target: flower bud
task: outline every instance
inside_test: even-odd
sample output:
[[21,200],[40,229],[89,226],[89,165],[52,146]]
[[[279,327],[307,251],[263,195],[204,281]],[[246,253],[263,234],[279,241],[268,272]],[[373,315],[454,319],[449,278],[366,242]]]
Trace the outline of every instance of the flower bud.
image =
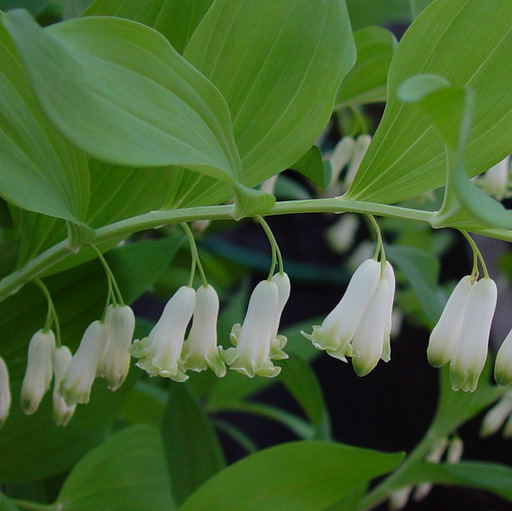
[[72,358],[70,362],[60,388],[60,392],[67,405],[71,406],[77,403],[88,403],[92,386],[97,373],[98,367],[106,344],[108,339],[108,327],[101,321],[95,321],[88,326],[84,333],[79,346]]
[[150,333],[148,337],[135,341],[130,349],[130,354],[139,359],[136,365],[152,376],[160,375],[181,382],[189,378],[185,373],[185,364],[181,356],[185,332],[194,312],[196,295],[194,289],[187,286],[181,286],[166,305],[160,319]]
[[61,346],[54,349],[52,353],[52,361],[54,377],[54,387],[52,396],[53,400],[53,420],[57,426],[66,426],[76,410],[76,404],[68,406],[60,394],[59,390],[63,379],[69,366],[72,356],[71,352],[67,346]]
[[252,378],[256,375],[267,377],[273,377],[278,375],[281,369],[271,363],[271,345],[274,338],[275,318],[279,308],[279,290],[275,282],[269,281],[262,281],[255,288],[250,299],[246,316],[242,325],[234,325],[230,338],[235,347],[227,350],[226,355],[230,368]]
[[27,358],[27,366],[21,389],[21,407],[25,414],[33,414],[37,409],[43,397],[50,385],[52,377],[52,352],[55,347],[55,337],[52,331],[39,330],[32,337],[29,343]]
[[480,375],[484,367],[487,356],[490,328],[496,305],[497,295],[497,290],[495,282],[488,278],[483,278],[475,284],[469,297],[463,322],[454,350],[450,365],[450,377],[453,390],[474,391],[477,386]]
[[205,370],[209,367],[213,370],[218,377],[223,377],[226,373],[226,369],[222,347],[217,346],[217,321],[219,309],[219,299],[215,289],[210,285],[202,286],[196,291],[196,298],[192,326],[188,338],[184,343],[182,355],[186,368],[198,372]]
[[428,359],[430,364],[435,367],[440,367],[449,362],[452,356],[455,345],[461,329],[465,314],[468,300],[474,286],[471,276],[465,276],[458,283],[451,294],[442,313],[440,318],[431,333],[427,350]]
[[512,383],[512,329],[503,342],[498,351],[496,358],[494,372],[494,378],[499,385],[506,386]]
[[279,326],[283,310],[290,296],[291,290],[291,285],[290,280],[287,274],[283,272],[275,274],[270,280],[277,285],[279,298],[277,310],[275,311],[271,334],[271,341],[270,358],[280,360],[288,359],[288,355],[283,350],[287,342],[287,337],[278,334]]
[[3,358],[0,356],[0,427],[2,426],[9,414],[11,402],[11,397],[9,375],[7,366]]
[[491,407],[484,417],[481,425],[480,434],[483,438],[494,434],[501,428],[507,419],[512,413],[512,391],[507,391],[498,401],[493,407]]
[[108,339],[99,367],[100,376],[107,378],[108,390],[115,391],[120,387],[126,378],[129,371],[131,357],[128,351],[131,345],[135,324],[135,318],[132,309],[128,306],[111,306],[108,307],[105,318],[105,323],[108,330]]

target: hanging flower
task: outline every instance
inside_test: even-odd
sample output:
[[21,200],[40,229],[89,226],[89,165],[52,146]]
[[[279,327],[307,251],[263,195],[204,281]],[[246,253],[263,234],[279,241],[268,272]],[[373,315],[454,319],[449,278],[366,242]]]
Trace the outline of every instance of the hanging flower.
[[233,326],[230,338],[235,348],[231,348],[225,353],[231,368],[251,378],[257,375],[267,377],[276,377],[280,371],[280,367],[274,366],[271,360],[271,347],[275,337],[275,324],[276,316],[280,315],[279,308],[280,299],[278,285],[272,281],[262,281],[255,288],[250,299],[246,316],[242,325],[237,324]]
[[475,283],[471,276],[465,276],[458,283],[451,294],[439,319],[430,336],[427,351],[428,360],[431,365],[435,367],[441,367],[451,360],[457,339],[460,333],[465,315],[469,297],[474,287]]
[[190,369],[198,372],[203,371],[210,367],[218,377],[223,377],[226,373],[226,367],[222,347],[217,346],[217,320],[219,309],[219,298],[214,288],[210,284],[199,288],[196,292],[196,298],[192,326],[188,337],[183,346],[182,357],[185,363],[186,369]]
[[29,343],[27,358],[27,366],[21,389],[21,407],[25,414],[33,414],[37,409],[43,397],[50,385],[52,377],[52,352],[55,347],[55,338],[54,333],[50,330],[38,330],[32,337]]
[[321,326],[314,325],[312,334],[301,333],[312,342],[315,348],[326,350],[328,354],[345,362],[347,361],[346,356],[352,356],[352,349],[351,342],[360,324],[364,313],[379,283],[381,271],[381,265],[373,259],[366,259],[355,272],[350,281],[344,296],[330,314],[326,317]]
[[169,378],[179,382],[185,381],[188,377],[185,373],[185,363],[181,356],[185,333],[194,311],[196,294],[194,290],[187,286],[181,286],[166,305],[160,319],[147,337],[135,341],[130,349],[130,353],[138,359],[137,366],[143,369],[152,376],[158,375]]
[[497,354],[495,363],[494,374],[495,379],[498,384],[504,386],[509,385],[512,381],[512,330],[510,331],[500,347]]
[[0,427],[2,426],[9,414],[11,402],[10,383],[8,369],[4,359],[0,356]]
[[67,405],[71,406],[77,403],[88,403],[92,386],[97,373],[99,364],[105,347],[108,340],[108,329],[105,323],[101,321],[95,321],[88,326],[84,333],[79,346],[69,363],[68,367],[60,387],[60,392]]
[[291,290],[291,285],[289,277],[285,272],[274,274],[271,279],[277,286],[279,295],[278,306],[274,316],[271,335],[270,359],[283,360],[288,358],[288,355],[283,351],[287,341],[286,337],[278,334],[279,326],[281,320],[281,316],[285,306],[290,296]]
[[453,390],[474,391],[476,388],[487,357],[490,328],[496,305],[497,295],[496,283],[489,278],[481,278],[474,286],[469,296],[462,324],[450,363],[450,376]]
[[53,400],[53,420],[57,426],[66,426],[76,410],[76,404],[69,406],[60,394],[59,389],[70,363],[72,356],[71,352],[67,346],[61,346],[54,349],[52,353],[52,362],[54,378],[54,387],[52,396]]
[[129,371],[131,357],[128,351],[131,345],[135,324],[135,318],[132,309],[128,306],[111,306],[108,307],[105,317],[105,323],[109,333],[107,342],[99,367],[99,376],[107,378],[108,390],[115,391],[120,387],[126,378]]
[[510,156],[508,156],[492,167],[487,170],[483,175],[476,178],[477,184],[488,194],[500,201],[511,196],[510,162]]
[[492,435],[497,432],[512,415],[512,390],[507,390],[493,407],[487,412],[482,421],[480,432],[480,436],[485,437]]

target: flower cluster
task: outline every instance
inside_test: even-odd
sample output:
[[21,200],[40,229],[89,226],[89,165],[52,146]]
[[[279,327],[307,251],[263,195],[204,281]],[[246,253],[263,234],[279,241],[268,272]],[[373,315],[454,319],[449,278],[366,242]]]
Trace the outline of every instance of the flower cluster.
[[[280,368],[273,365],[272,360],[288,358],[283,351],[287,339],[277,333],[282,312],[290,294],[290,282],[286,273],[278,273],[269,280],[260,282],[253,291],[244,322],[233,326],[230,338],[235,347],[225,350],[217,344],[217,320],[219,309],[219,299],[213,287],[209,285],[203,285],[197,291],[188,286],[180,287],[167,304],[159,320],[148,336],[133,343],[130,352],[138,361],[136,365],[152,376],[158,375],[182,382],[188,379],[187,370],[199,372],[210,368],[219,378],[225,375],[227,366],[250,377],[259,376],[273,377],[279,373]],[[187,327],[192,319],[192,325],[186,338]]]
[[[87,403],[94,380],[98,376],[106,378],[109,390],[114,391],[123,383],[129,371],[130,357],[128,349],[131,344],[135,323],[133,311],[127,306],[108,306],[104,321],[93,321],[86,330],[74,356],[67,346],[57,346],[53,330],[41,329],[33,335],[28,346],[27,365],[22,385],[20,398],[22,410],[27,414],[33,414],[38,408],[53,379],[54,385],[52,396],[54,423],[65,426],[73,416],[77,403]],[[11,398],[9,388],[9,378],[5,362],[0,357],[0,424],[5,420],[9,412]]]
[[301,333],[309,339],[317,349],[325,350],[328,354],[345,362],[348,357],[352,357],[352,364],[358,376],[363,376],[371,372],[381,358],[386,362],[390,360],[390,337],[392,322],[392,311],[395,289],[395,279],[392,267],[387,261],[379,262],[373,259],[366,259],[355,272],[342,299],[320,326],[314,325],[312,334]]
[[495,282],[488,277],[477,280],[471,276],[465,276],[457,285],[450,296],[441,316],[431,334],[427,354],[430,363],[436,367],[441,367],[450,361],[450,374],[451,382],[453,390],[475,391],[487,357],[490,328],[496,305],[497,297],[497,290]]

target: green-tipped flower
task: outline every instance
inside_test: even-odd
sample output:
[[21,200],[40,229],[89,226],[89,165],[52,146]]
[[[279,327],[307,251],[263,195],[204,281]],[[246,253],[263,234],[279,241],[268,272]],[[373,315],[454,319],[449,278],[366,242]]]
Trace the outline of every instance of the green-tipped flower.
[[435,367],[441,367],[451,360],[457,339],[460,333],[465,315],[467,303],[475,284],[471,276],[466,276],[461,279],[452,292],[438,321],[431,333],[427,350],[428,359],[431,365]]
[[196,298],[192,326],[188,337],[183,346],[182,358],[184,359],[186,369],[190,369],[198,372],[203,371],[210,367],[218,377],[223,377],[226,373],[226,367],[222,347],[217,346],[217,320],[219,309],[219,299],[217,293],[211,285],[205,285],[196,290]]
[[152,376],[158,375],[169,378],[179,382],[185,381],[188,377],[185,373],[185,364],[181,356],[185,332],[194,312],[196,295],[194,289],[182,285],[167,303],[160,319],[147,337],[134,342],[130,350],[131,354],[138,359],[137,366],[145,370]]
[[132,341],[135,324],[135,318],[132,309],[128,306],[111,306],[108,307],[105,318],[105,323],[108,329],[108,339],[99,367],[100,376],[106,378],[109,390],[114,391],[120,387],[126,378],[129,371],[131,357],[129,351]]
[[474,391],[477,386],[480,375],[484,367],[487,355],[489,337],[492,319],[495,311],[497,296],[496,284],[489,278],[483,278],[475,284],[469,296],[461,329],[457,339],[450,365],[450,371],[451,383],[453,390]]
[[381,274],[381,264],[373,259],[368,259],[361,264],[352,277],[342,299],[329,315],[325,319],[321,326],[314,325],[312,335],[301,333],[310,340],[317,349],[324,349],[332,356],[346,362],[346,356],[352,356],[352,348],[351,343],[358,328],[368,305],[377,288]]
[[278,293],[279,297],[277,310],[275,311],[272,328],[271,339],[270,358],[272,359],[281,360],[288,359],[288,355],[283,351],[287,341],[286,336],[278,334],[279,326],[284,308],[290,296],[291,290],[291,285],[290,280],[287,274],[283,272],[275,274],[270,280],[275,283],[278,289]]
[[275,319],[279,309],[279,289],[274,281],[262,281],[255,288],[250,299],[246,316],[242,325],[234,325],[230,337],[231,341],[235,347],[227,350],[226,355],[230,368],[252,378],[256,375],[267,377],[276,377],[282,369],[271,362],[271,347],[274,340]]
[[77,403],[88,403],[92,386],[97,373],[99,364],[108,339],[108,327],[101,321],[95,321],[88,326],[84,333],[79,346],[72,358],[70,362],[60,388],[60,392],[67,405],[71,406]]
[[498,384],[504,386],[509,385],[512,381],[512,329],[503,342],[497,354],[495,363],[494,374],[495,379]]
[[4,359],[0,356],[0,427],[2,426],[9,414],[11,402],[10,382],[9,377],[8,369]]
[[498,431],[512,414],[512,391],[508,390],[488,412],[487,412],[482,421],[480,432],[481,437],[486,437],[492,435]]
[[27,366],[21,390],[21,407],[25,414],[33,414],[37,409],[52,380],[52,352],[55,347],[55,337],[52,331],[38,330],[32,337],[29,343],[27,358]]
[[66,426],[76,410],[76,403],[70,406],[66,404],[59,392],[60,387],[63,379],[69,366],[72,356],[71,352],[67,346],[61,346],[54,349],[52,355],[52,361],[54,377],[54,387],[52,396],[53,400],[53,420],[57,426]]

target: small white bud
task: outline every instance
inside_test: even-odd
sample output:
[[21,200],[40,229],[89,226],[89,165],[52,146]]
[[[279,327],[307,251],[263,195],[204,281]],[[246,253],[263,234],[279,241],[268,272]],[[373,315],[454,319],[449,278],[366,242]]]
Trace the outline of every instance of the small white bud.
[[389,507],[390,511],[399,511],[404,508],[407,504],[410,495],[412,490],[412,486],[406,486],[392,493],[389,499]]
[[210,367],[218,377],[223,377],[226,373],[226,369],[222,347],[217,346],[217,321],[219,310],[219,299],[215,289],[210,285],[197,288],[195,305],[192,324],[188,338],[184,343],[182,355],[186,368],[198,372],[205,370]]
[[505,198],[510,196],[510,155],[505,158],[492,167],[487,170],[484,175],[477,178],[478,185],[488,194],[500,201],[501,201]]
[[52,396],[53,400],[53,420],[57,426],[66,426],[76,410],[76,404],[68,406],[60,394],[59,390],[63,379],[69,366],[72,356],[71,352],[67,346],[61,346],[54,349],[52,355],[52,361],[54,377],[54,387]]
[[108,307],[105,318],[105,324],[108,330],[108,340],[99,365],[100,376],[107,378],[108,390],[115,391],[120,387],[126,378],[129,371],[131,357],[129,351],[132,341],[133,334],[135,326],[135,318],[132,309],[128,306],[111,306]]
[[37,409],[52,380],[52,352],[55,347],[55,337],[52,331],[39,330],[32,337],[29,343],[27,357],[27,366],[21,390],[21,407],[25,414],[33,414]]
[[10,382],[9,377],[8,369],[4,359],[0,356],[0,427],[2,426],[9,414],[11,402]]
[[84,333],[78,348],[71,360],[61,385],[60,392],[67,405],[71,406],[77,403],[88,403],[92,386],[97,373],[98,367],[106,344],[108,339],[108,330],[106,325],[101,321],[95,321],[88,326]]
[[279,289],[274,281],[262,281],[255,288],[250,299],[245,319],[242,325],[234,325],[230,338],[235,347],[227,350],[226,355],[230,368],[252,378],[256,375],[267,377],[276,377],[282,368],[273,365],[271,361],[271,347],[273,340],[275,317],[278,312],[279,304]]
[[447,451],[447,457],[446,459],[448,464],[454,464],[459,463],[462,457],[464,446],[462,439],[459,437],[453,437],[450,442]]
[[372,139],[371,135],[363,134],[357,137],[354,147],[349,167],[343,185],[343,190],[348,190],[352,183],[363,159]]
[[338,253],[342,253],[348,250],[353,244],[355,239],[355,235],[359,225],[359,219],[357,215],[349,213],[345,213],[331,226],[329,228],[326,233],[327,240],[331,248]]
[[328,187],[329,188],[333,187],[338,181],[341,171],[350,160],[353,153],[355,142],[353,138],[345,135],[336,145],[332,154],[329,158],[329,161],[331,165],[331,181]]
[[476,389],[480,375],[484,367],[487,356],[490,328],[496,305],[497,297],[497,290],[495,282],[488,278],[483,278],[475,284],[468,300],[463,322],[454,350],[450,365],[450,374],[452,389],[472,392]]
[[158,375],[182,382],[188,379],[184,361],[181,356],[185,333],[194,311],[196,294],[194,289],[187,286],[181,286],[166,305],[160,319],[150,333],[148,337],[135,341],[130,349],[130,354],[139,359],[136,365],[146,371],[151,376]]
[[464,276],[458,283],[451,294],[442,313],[440,318],[431,333],[427,350],[428,359],[430,364],[435,367],[441,367],[451,360],[457,339],[459,335],[465,315],[467,302],[474,286],[471,276]]
[[498,351],[495,362],[494,375],[495,380],[499,385],[506,386],[512,383],[512,329],[503,342]]
[[512,391],[507,391],[498,401],[493,407],[491,407],[484,417],[482,421],[480,433],[481,437],[487,437],[497,432],[503,425],[507,419],[512,413]]

